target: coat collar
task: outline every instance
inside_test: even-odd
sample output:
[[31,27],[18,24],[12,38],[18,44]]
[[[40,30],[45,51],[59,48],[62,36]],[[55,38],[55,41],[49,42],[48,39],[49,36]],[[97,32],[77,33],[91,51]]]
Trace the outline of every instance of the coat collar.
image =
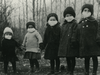
[[95,18],[91,16],[91,17],[86,18],[82,18],[79,22],[80,23],[83,21],[88,21],[92,22],[95,21]]

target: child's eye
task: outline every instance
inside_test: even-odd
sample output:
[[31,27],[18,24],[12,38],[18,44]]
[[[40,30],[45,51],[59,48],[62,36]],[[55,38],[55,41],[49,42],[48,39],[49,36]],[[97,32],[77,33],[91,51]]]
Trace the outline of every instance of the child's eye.
[[57,21],[55,19],[51,19],[50,21]]
[[32,27],[27,27],[30,28],[34,28]]
[[86,12],[91,12],[88,10],[83,10]]

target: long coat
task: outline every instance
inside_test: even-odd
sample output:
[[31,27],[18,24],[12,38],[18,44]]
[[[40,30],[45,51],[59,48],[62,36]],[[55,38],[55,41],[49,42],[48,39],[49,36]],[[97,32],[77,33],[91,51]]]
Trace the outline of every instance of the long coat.
[[98,35],[98,24],[96,20],[92,17],[88,17],[90,18],[83,19],[79,22],[78,29],[77,33],[78,31],[78,37],[80,46],[79,51],[79,55],[83,57],[86,56],[96,56],[100,55],[100,48],[98,44],[96,43],[99,42],[100,42],[100,35]]
[[6,61],[10,61],[8,60],[13,61],[19,60],[18,59],[16,55],[15,50],[16,47],[20,49],[21,50],[20,46],[14,39],[10,39],[10,40],[4,38],[2,41],[1,46],[1,51],[3,56],[3,60]]
[[63,57],[71,57],[78,56],[78,44],[76,36],[76,34],[77,22],[74,20],[71,22],[70,23],[65,20],[61,28],[61,36],[60,43],[59,47],[58,56]]
[[58,58],[58,50],[59,46],[60,34],[60,25],[58,22],[55,26],[51,26],[48,24],[47,23],[47,27],[45,31],[43,43],[45,48],[45,53],[44,58],[47,59],[54,59]]

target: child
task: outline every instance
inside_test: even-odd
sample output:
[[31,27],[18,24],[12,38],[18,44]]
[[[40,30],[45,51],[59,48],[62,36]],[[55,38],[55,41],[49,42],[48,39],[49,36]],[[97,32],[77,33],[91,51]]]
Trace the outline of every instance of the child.
[[34,67],[35,64],[36,66],[36,71],[39,71],[39,64],[38,59],[42,58],[41,57],[40,52],[39,45],[42,41],[42,39],[39,33],[35,28],[35,23],[33,22],[29,22],[26,24],[27,32],[27,33],[24,38],[22,46],[23,45],[25,48],[26,46],[26,51],[24,57],[24,58],[29,59],[30,62],[31,72],[35,72]]
[[79,23],[78,28],[79,40],[80,46],[79,53],[80,51],[80,56],[85,58],[85,71],[86,69],[85,75],[89,75],[89,71],[90,59],[92,56],[93,64],[93,74],[91,75],[97,75],[97,73],[98,61],[97,56],[100,55],[100,50],[99,45],[100,41],[100,37],[96,36],[99,34],[97,34],[98,30],[98,25],[97,21],[93,18],[93,5],[91,4],[87,4],[83,5],[81,12],[83,17]]
[[1,47],[3,56],[4,64],[4,69],[5,73],[7,73],[8,63],[11,62],[12,64],[12,68],[13,66],[14,73],[16,73],[16,60],[18,60],[17,56],[16,58],[15,48],[18,47],[21,51],[20,45],[12,38],[13,36],[13,32],[11,28],[7,27],[4,29],[3,35],[4,37],[1,43]]
[[66,57],[68,69],[68,72],[67,73],[71,75],[73,75],[73,72],[75,67],[76,61],[75,62],[75,57],[78,56],[78,47],[76,46],[78,46],[76,37],[76,33],[77,23],[75,19],[75,12],[73,8],[71,7],[67,7],[64,11],[63,15],[65,19],[63,25],[62,23],[61,32],[60,44],[59,47],[58,56],[62,57]]
[[44,46],[43,49],[45,48],[45,53],[44,57],[45,59],[49,59],[50,61],[51,70],[50,73],[47,74],[54,74],[55,70],[54,72],[54,67],[56,63],[56,72],[59,72],[60,61],[58,55],[58,51],[60,36],[60,23],[58,21],[58,16],[54,13],[50,13],[47,17],[47,27],[45,31],[43,43]]

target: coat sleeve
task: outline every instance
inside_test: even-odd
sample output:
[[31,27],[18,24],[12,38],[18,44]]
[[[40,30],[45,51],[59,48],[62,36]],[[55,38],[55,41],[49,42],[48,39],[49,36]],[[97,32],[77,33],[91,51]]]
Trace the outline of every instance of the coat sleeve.
[[27,36],[28,35],[25,35],[22,45],[23,46],[25,47],[26,46]]
[[3,49],[3,38],[1,41],[0,49],[1,48],[0,50],[2,53]]
[[21,48],[21,44],[14,40],[15,42],[16,47],[20,50],[23,50]]
[[100,42],[100,24],[99,26],[97,20],[95,23],[97,31],[97,35],[96,38],[97,42]]
[[48,29],[46,28],[44,35],[43,44],[44,49],[45,48],[48,42]]
[[77,33],[77,28],[78,24],[76,23],[75,23],[72,28],[72,33],[71,42],[76,42],[77,40],[77,35],[76,37]]
[[39,44],[43,42],[42,39],[41,34],[40,36],[39,32],[36,32],[36,36],[38,40],[38,42]]

